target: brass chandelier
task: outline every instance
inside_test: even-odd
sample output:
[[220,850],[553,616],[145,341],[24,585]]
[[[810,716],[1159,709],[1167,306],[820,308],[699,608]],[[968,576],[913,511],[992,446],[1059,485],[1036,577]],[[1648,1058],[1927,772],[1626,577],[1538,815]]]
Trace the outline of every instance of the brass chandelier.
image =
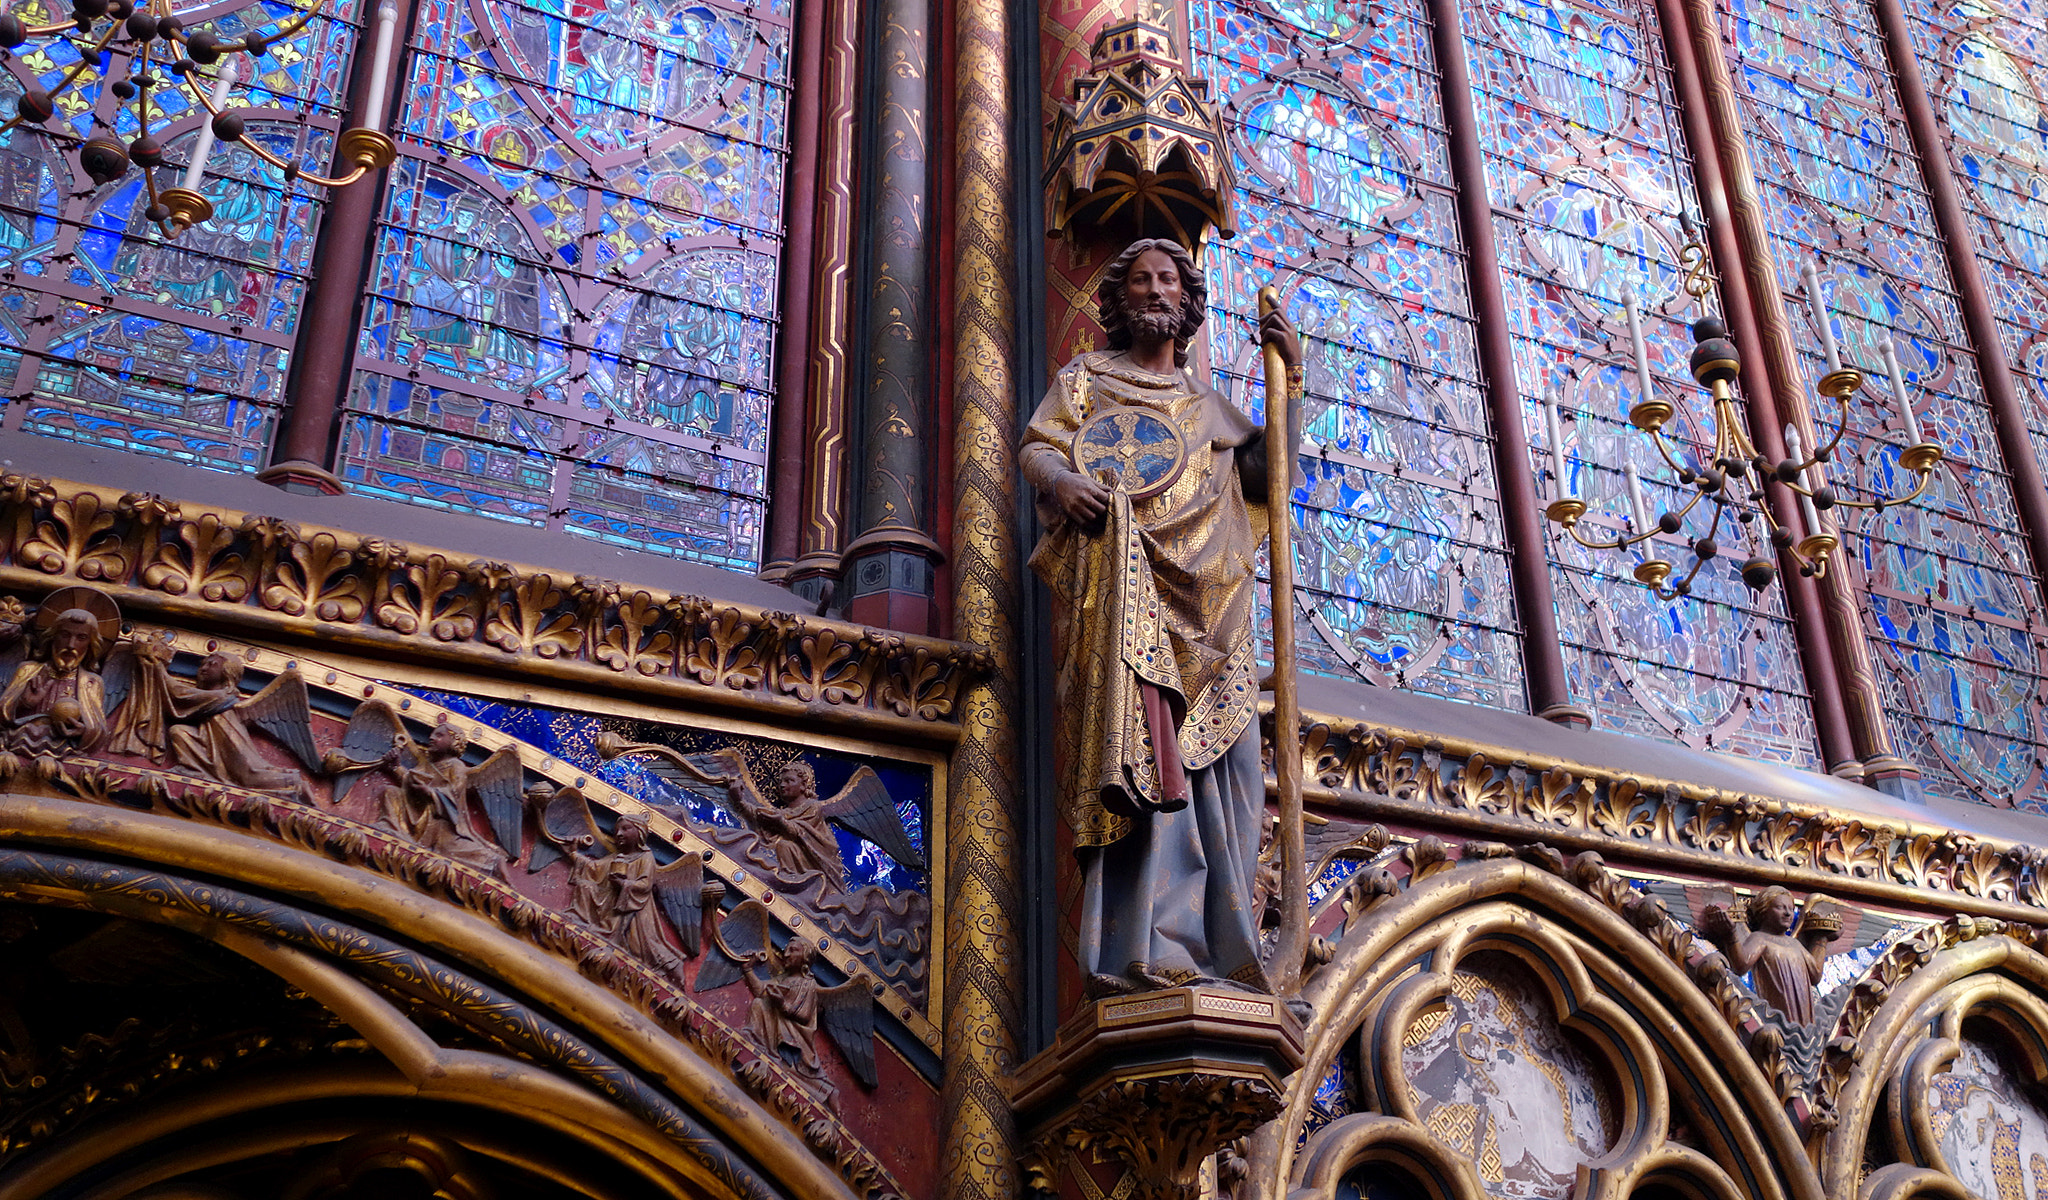
[[[53,85],[28,87],[0,133],[22,126],[43,126],[62,110],[61,97],[84,88],[89,71],[135,112],[138,135],[124,144],[109,124],[83,138],[65,131],[45,130],[53,139],[76,139],[80,166],[98,186],[122,177],[132,165],[142,167],[149,200],[143,214],[169,239],[210,218],[214,208],[200,190],[206,163],[217,141],[238,142],[290,182],[301,181],[332,188],[346,186],[395,160],[396,145],[380,130],[399,14],[393,2],[386,0],[377,10],[368,104],[357,127],[342,130],[336,143],[334,177],[315,174],[246,138],[246,117],[230,103],[246,58],[252,67],[278,43],[293,37],[326,8],[327,0],[317,0],[268,36],[257,32],[227,38],[206,24],[189,27],[166,0],[73,0],[70,20],[33,26],[11,11],[0,15],[0,47],[11,51],[33,40],[68,41],[79,58]],[[206,117],[177,185],[159,189],[157,171],[166,164],[163,145],[152,131],[164,122],[160,97],[165,89],[183,89]]]
[[[1759,593],[1776,581],[1777,567],[1762,551],[1757,534],[1759,520],[1773,549],[1792,553],[1803,576],[1824,577],[1841,540],[1836,514],[1842,509],[1876,511],[1915,500],[1927,489],[1945,451],[1923,436],[1890,339],[1879,346],[1908,443],[1899,453],[1899,466],[1915,475],[1915,487],[1905,495],[1862,501],[1842,497],[1827,483],[1826,472],[1847,427],[1849,398],[1865,384],[1865,374],[1842,362],[1816,269],[1809,265],[1802,273],[1804,295],[1822,335],[1827,369],[1816,390],[1835,405],[1832,432],[1808,455],[1795,425],[1785,428],[1786,459],[1774,463],[1756,449],[1736,408],[1732,386],[1742,365],[1724,322],[1710,314],[1691,324],[1695,342],[1689,369],[1709,397],[1712,452],[1687,463],[1662,430],[1677,412],[1674,402],[1657,396],[1637,305],[1632,296],[1625,304],[1636,374],[1644,398],[1629,411],[1630,424],[1649,436],[1680,485],[1693,491],[1679,508],[1653,515],[1633,464],[1623,471],[1628,498],[1627,532],[1611,540],[1589,539],[1580,529],[1589,505],[1572,490],[1557,403],[1541,399],[1557,491],[1544,513],[1584,548],[1617,551],[1641,545],[1643,556],[1632,576],[1666,602],[1689,594],[1701,569],[1720,554],[1723,525],[1732,516],[1737,536],[1749,545],[1750,554],[1737,571],[1746,586]],[[1704,248],[1688,220],[1680,256],[1685,292],[1700,306],[1714,287]],[[1766,484],[1774,478],[1796,495],[1805,537],[1797,537],[1767,502]],[[1673,582],[1674,566],[1656,540],[1661,537],[1684,544],[1692,560],[1684,575]],[[1711,508],[1704,534],[1681,538],[1690,517],[1703,503]]]

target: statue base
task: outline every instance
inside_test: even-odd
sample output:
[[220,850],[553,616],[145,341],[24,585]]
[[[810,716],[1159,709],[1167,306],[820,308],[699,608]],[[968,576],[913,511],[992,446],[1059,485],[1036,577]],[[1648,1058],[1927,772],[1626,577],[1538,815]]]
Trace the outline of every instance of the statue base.
[[1280,998],[1218,987],[1185,987],[1104,999],[1085,1007],[1062,1027],[1053,1045],[1023,1065],[1014,1098],[1026,1147],[1022,1162],[1031,1185],[1043,1192],[1084,1194],[1081,1175],[1116,1190],[1123,1175],[1132,1177],[1128,1200],[1192,1200],[1200,1194],[1203,1166],[1214,1154],[1278,1115],[1284,1102],[1284,1080],[1303,1064],[1304,1031]]

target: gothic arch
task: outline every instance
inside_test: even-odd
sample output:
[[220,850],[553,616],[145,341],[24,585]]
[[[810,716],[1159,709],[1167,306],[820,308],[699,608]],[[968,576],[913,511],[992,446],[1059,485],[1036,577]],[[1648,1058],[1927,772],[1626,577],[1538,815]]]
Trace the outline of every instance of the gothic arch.
[[[1445,994],[1460,967],[1487,953],[1506,955],[1534,981],[1550,1016],[1604,1071],[1617,1114],[1610,1144],[1580,1167],[1571,1194],[1582,1199],[1676,1194],[1690,1200],[1818,1200],[1822,1194],[1812,1172],[1777,1165],[1804,1163],[1807,1149],[1772,1085],[1731,1026],[1730,996],[1710,997],[1684,968],[1691,937],[1653,901],[1609,876],[1594,857],[1534,865],[1468,846],[1466,861],[1426,871],[1404,891],[1367,902],[1304,993],[1313,1006],[1303,1069],[1293,1077],[1281,1116],[1252,1139],[1251,1178],[1275,1189],[1268,1196],[1330,1197],[1347,1173],[1366,1162],[1394,1166],[1432,1200],[1480,1200],[1479,1176],[1423,1122],[1397,1052],[1419,1014]],[[1350,1045],[1357,1045],[1364,1106],[1373,1109],[1309,1130],[1309,1112],[1318,1086]],[[1674,1115],[1691,1120],[1693,1146],[1672,1138]]]
[[455,1122],[484,1111],[570,1142],[646,1181],[653,1194],[762,1200],[788,1195],[852,1200],[858,1193],[787,1122],[756,1102],[725,1070],[621,996],[483,916],[429,900],[403,882],[369,874],[328,858],[253,842],[231,830],[52,797],[0,795],[0,822],[9,842],[0,852],[0,900],[108,915],[179,932],[226,950],[310,999],[367,1046],[364,1062],[252,1081],[231,1075],[182,1093],[176,1103],[103,1106],[107,1115],[88,1122],[89,1147],[61,1131],[12,1171],[0,1197],[41,1195],[119,1150],[143,1150],[182,1128],[208,1127],[284,1097],[337,1103],[405,1099],[446,1111]]

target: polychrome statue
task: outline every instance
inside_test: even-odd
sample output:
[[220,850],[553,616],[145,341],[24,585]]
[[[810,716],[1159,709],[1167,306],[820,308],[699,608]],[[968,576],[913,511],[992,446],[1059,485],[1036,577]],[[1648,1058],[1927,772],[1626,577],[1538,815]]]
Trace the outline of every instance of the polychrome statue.
[[[1189,342],[1203,323],[1207,294],[1204,274],[1180,245],[1161,239],[1134,242],[1108,267],[1097,295],[1110,349],[1081,355],[1061,369],[1032,419],[1019,453],[1023,475],[1036,491],[1045,531],[1031,564],[1054,594],[1059,804],[1074,836],[1084,882],[1079,954],[1091,996],[1203,982],[1271,990],[1260,958],[1255,877],[1266,799],[1256,718],[1260,670],[1254,626],[1256,557],[1265,534],[1268,460],[1265,431],[1186,370]],[[1260,321],[1260,337],[1284,358],[1293,392],[1299,394],[1301,350],[1294,328],[1277,311]]]

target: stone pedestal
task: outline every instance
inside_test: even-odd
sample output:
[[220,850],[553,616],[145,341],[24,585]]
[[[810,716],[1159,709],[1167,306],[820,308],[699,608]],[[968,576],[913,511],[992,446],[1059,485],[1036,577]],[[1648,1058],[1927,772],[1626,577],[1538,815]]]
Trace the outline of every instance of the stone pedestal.
[[[1076,1197],[1102,1192],[1128,1195],[1129,1200],[1191,1200],[1199,1194],[1203,1165],[1214,1154],[1280,1113],[1286,1079],[1303,1061],[1303,1029],[1278,998],[1222,988],[1177,988],[1102,1000],[1087,1006],[1062,1028],[1054,1044],[1023,1067],[1014,1096],[1026,1149],[1022,1160],[1029,1182],[1040,1191]],[[1125,1175],[1130,1177],[1130,1191],[1120,1192]]]

